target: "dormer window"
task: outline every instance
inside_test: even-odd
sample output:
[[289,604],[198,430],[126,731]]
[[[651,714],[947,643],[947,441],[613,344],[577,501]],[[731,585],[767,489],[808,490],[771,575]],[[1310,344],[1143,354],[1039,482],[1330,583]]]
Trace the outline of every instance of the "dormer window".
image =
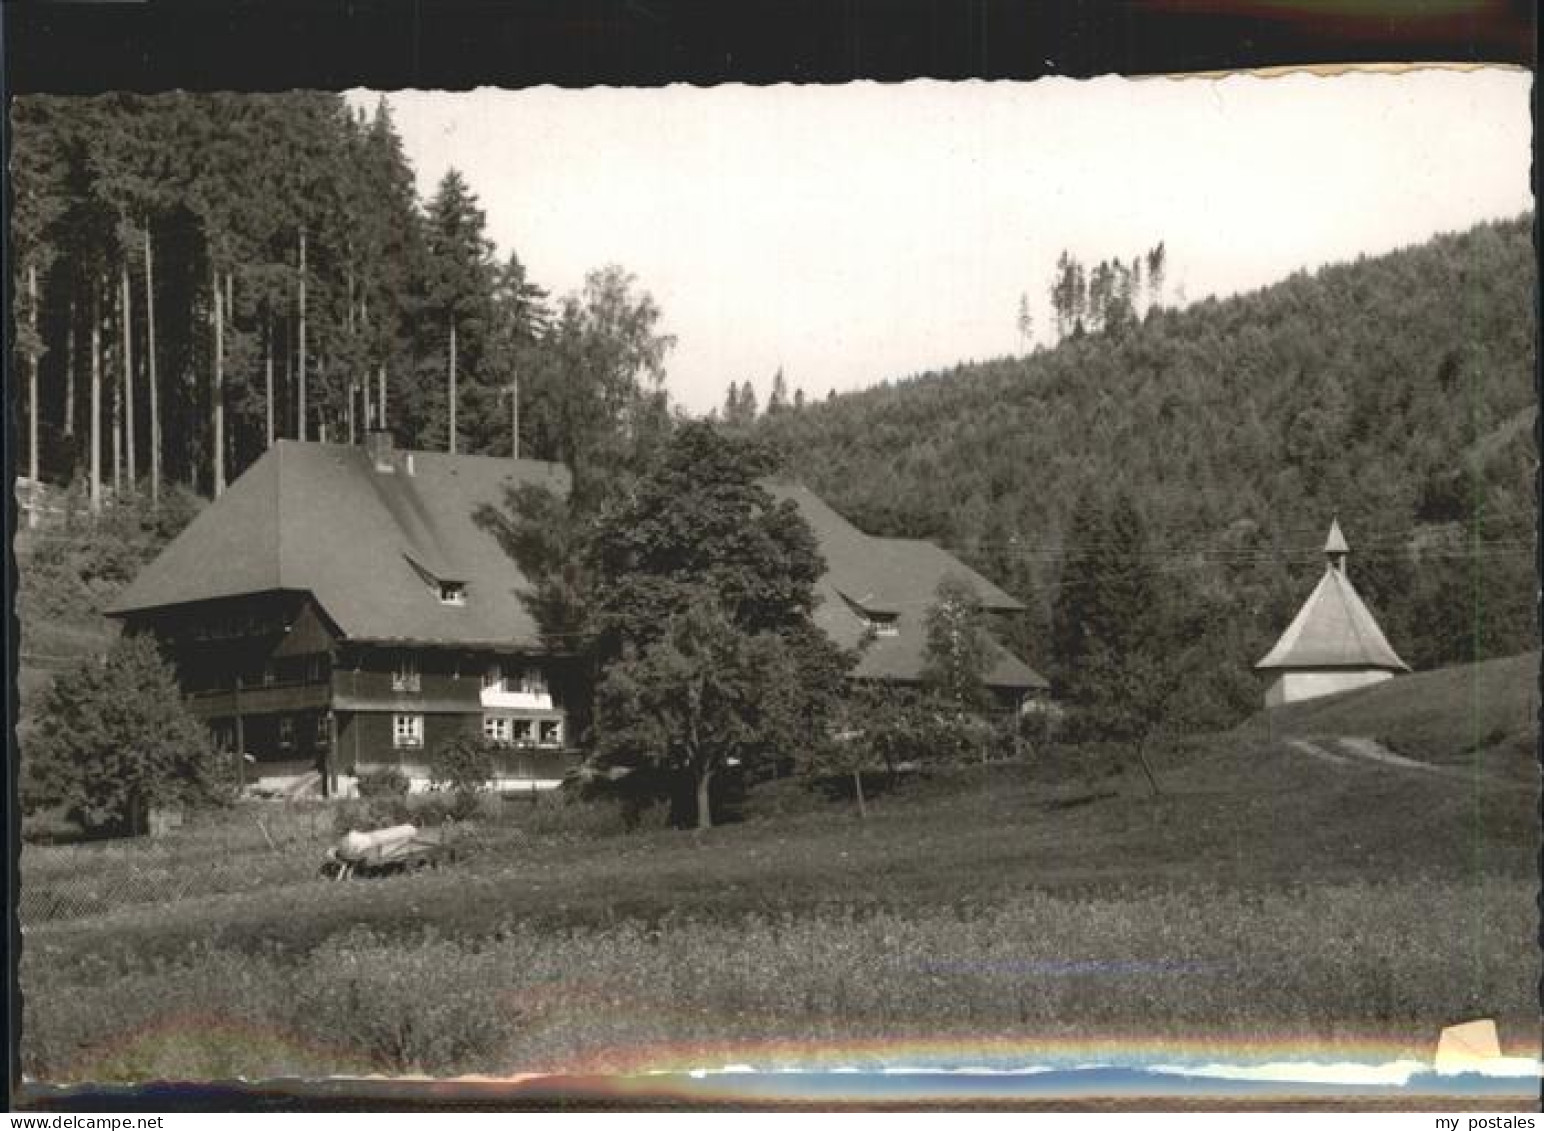
[[466,582],[447,575],[442,562],[439,569],[417,559],[413,553],[404,552],[404,557],[409,565],[422,581],[443,605],[462,606],[466,604]]
[[876,636],[894,637],[899,635],[899,609],[878,600],[874,594],[867,594],[862,598],[854,598],[838,591],[852,613],[862,624],[866,630]]

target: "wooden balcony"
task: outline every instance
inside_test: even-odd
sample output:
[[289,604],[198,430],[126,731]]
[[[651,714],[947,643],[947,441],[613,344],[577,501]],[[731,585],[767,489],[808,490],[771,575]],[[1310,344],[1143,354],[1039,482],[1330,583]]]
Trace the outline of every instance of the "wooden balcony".
[[229,717],[320,709],[328,707],[332,700],[332,686],[326,682],[273,684],[195,692],[187,697],[188,708],[198,718]]

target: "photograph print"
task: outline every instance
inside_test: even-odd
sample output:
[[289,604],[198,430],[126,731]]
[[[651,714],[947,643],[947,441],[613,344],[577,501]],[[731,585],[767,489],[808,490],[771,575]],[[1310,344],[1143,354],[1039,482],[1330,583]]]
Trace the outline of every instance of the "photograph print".
[[617,1102],[997,1102],[1069,1094],[1411,1097],[1432,1104],[1536,1102],[1539,1052],[1536,290],[1528,71],[1434,66],[1308,74],[705,87],[24,95],[9,104],[19,804],[20,1066],[25,1086],[478,1077],[481,1097],[538,1099],[560,1085]]

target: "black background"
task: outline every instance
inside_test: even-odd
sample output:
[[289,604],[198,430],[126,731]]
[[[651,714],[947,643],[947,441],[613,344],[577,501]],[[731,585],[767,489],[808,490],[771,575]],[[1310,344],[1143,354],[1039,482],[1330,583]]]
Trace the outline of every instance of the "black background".
[[1368,3],[1351,0],[1124,0],[1111,3],[1031,3],[994,0],[349,0],[5,0],[7,84],[12,91],[215,90],[466,88],[478,85],[659,85],[675,81],[698,83],[993,78],[1215,70],[1301,63],[1454,61],[1532,64],[1535,54],[1535,5],[1513,0],[1473,0],[1469,3]]

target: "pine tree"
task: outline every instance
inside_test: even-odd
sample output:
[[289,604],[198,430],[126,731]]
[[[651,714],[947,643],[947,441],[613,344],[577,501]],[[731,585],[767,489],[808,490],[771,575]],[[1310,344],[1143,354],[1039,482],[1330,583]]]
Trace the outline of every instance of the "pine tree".
[[418,389],[417,428],[429,438],[441,438],[446,450],[457,451],[459,443],[462,372],[469,374],[468,383],[501,384],[489,370],[491,338],[494,327],[493,297],[496,275],[492,244],[485,235],[486,220],[476,198],[459,172],[453,169],[447,172],[427,206],[423,227],[425,264],[418,306],[420,343],[438,341],[440,358],[420,357],[420,374],[429,379],[437,370],[443,377],[439,395]]
[[64,805],[74,818],[91,827],[112,827],[143,833],[145,811],[159,805],[211,803],[225,797],[227,777],[204,727],[187,712],[174,675],[148,635],[122,637],[103,660],[92,657],[58,677],[43,699],[37,731],[28,750],[29,805]]
[[779,367],[774,376],[771,390],[766,409],[767,416],[778,415],[789,408],[787,386],[782,367]]
[[1164,651],[1172,645],[1163,594],[1153,569],[1144,525],[1129,495],[1119,491],[1105,506],[1089,494],[1076,507],[1068,536],[1066,558],[1056,606],[1053,632],[1059,694],[1074,705],[1075,736],[1130,744],[1156,792],[1156,782],[1143,754],[1143,744],[1162,721],[1170,685]]

